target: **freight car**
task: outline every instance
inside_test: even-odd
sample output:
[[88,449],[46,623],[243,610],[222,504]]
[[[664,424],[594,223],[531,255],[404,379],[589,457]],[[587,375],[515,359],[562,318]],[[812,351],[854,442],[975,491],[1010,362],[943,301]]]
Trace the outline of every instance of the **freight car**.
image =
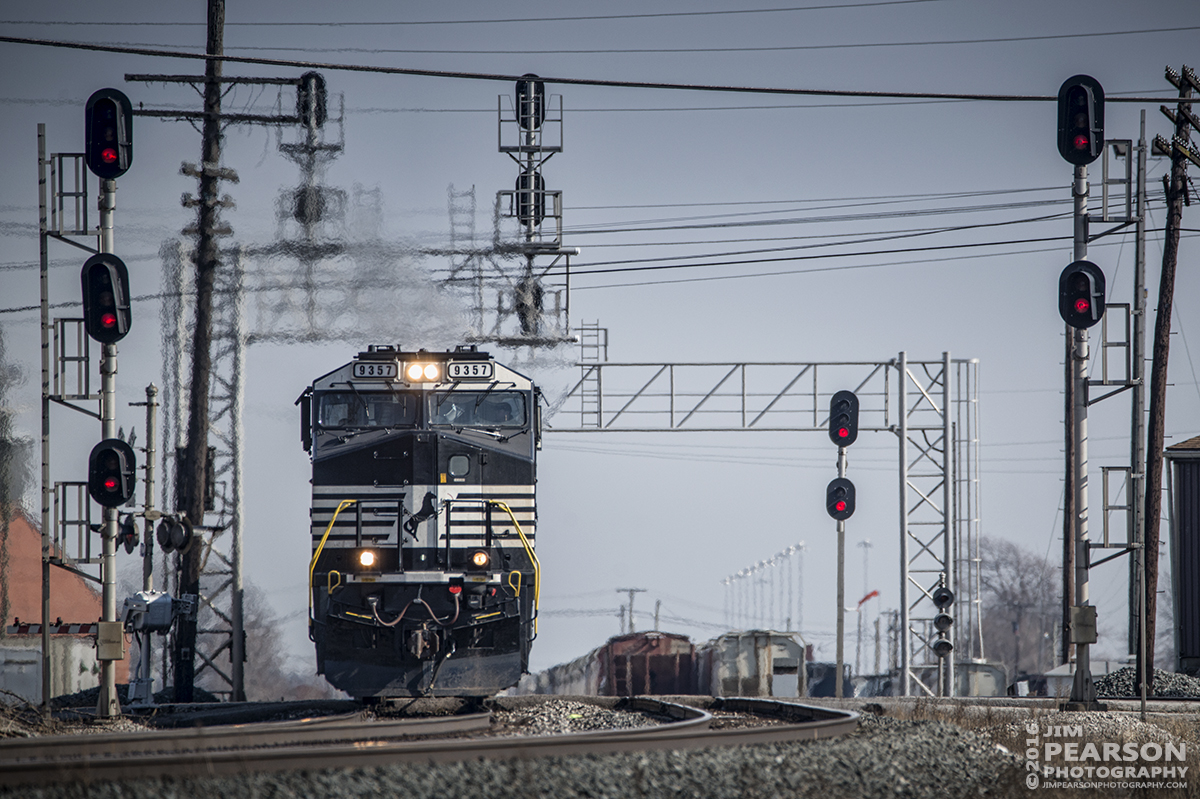
[[334,686],[358,698],[489,695],[515,684],[524,672],[535,635],[540,568],[536,555],[536,455],[540,445],[539,391],[530,379],[470,345],[439,353],[375,345],[313,382],[300,398],[303,443],[312,460],[311,557],[308,576],[310,635],[316,646],[317,670]]
[[677,695],[696,694],[695,649],[688,636],[649,631],[612,637],[603,645],[574,660],[523,678],[516,692],[524,694],[596,695],[604,696]]

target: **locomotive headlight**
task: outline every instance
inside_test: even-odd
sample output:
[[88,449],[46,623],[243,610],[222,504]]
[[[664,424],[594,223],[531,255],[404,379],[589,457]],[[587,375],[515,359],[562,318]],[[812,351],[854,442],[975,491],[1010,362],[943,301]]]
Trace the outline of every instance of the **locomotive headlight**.
[[441,374],[441,365],[438,363],[423,363],[415,362],[407,365],[405,372],[409,382],[436,382],[440,380]]
[[375,566],[378,561],[377,553],[372,550],[361,550],[358,555],[358,562],[361,567],[369,569]]
[[474,568],[483,569],[489,565],[490,558],[487,552],[483,550],[476,550],[471,554],[470,559],[471,564]]

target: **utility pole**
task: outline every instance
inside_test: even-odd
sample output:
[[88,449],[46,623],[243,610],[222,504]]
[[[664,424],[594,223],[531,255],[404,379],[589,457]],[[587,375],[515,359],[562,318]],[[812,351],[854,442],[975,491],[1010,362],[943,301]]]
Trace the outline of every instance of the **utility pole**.
[[[205,510],[209,421],[209,401],[213,312],[213,289],[220,256],[216,237],[221,146],[221,89],[222,61],[208,58],[205,63],[203,139],[199,178],[196,263],[196,292],[188,423],[182,473],[175,478],[183,488],[184,513],[195,526],[202,526]],[[194,660],[197,632],[197,618],[180,618],[177,625],[174,678],[176,702],[193,702],[195,667]],[[223,55],[224,0],[208,0],[206,53],[211,56]],[[182,557],[181,593],[200,596],[201,545],[193,544]]]
[[646,592],[647,589],[641,588],[619,588],[615,590],[619,593],[628,593],[629,599],[627,608],[628,610],[628,627],[627,632],[631,633],[635,632],[633,604],[634,606],[634,594]]
[[[143,530],[141,548],[143,571],[142,592],[153,592],[154,521],[162,516],[154,509],[155,475],[157,444],[157,428],[158,388],[152,383],[145,388],[146,398],[145,403],[130,403],[135,406],[141,405],[146,408],[146,432],[144,488]],[[151,666],[152,635],[147,631],[140,638],[138,667],[129,682],[128,699],[131,705],[153,705],[153,676]]]
[[1131,557],[1128,602],[1129,626],[1128,644],[1130,652],[1136,653],[1137,683],[1141,684],[1145,666],[1145,656],[1141,641],[1146,626],[1142,623],[1145,607],[1144,590],[1140,583],[1144,580],[1145,556],[1145,504],[1146,420],[1145,346],[1146,330],[1145,248],[1147,204],[1146,187],[1147,147],[1146,136],[1146,115],[1143,109],[1140,115],[1140,131],[1137,149],[1137,165],[1134,296],[1132,305],[1133,319],[1133,353],[1130,376],[1132,383],[1131,416],[1131,495],[1128,502],[1132,511],[1131,527],[1137,550]]
[[1185,65],[1181,74],[1168,67],[1164,75],[1179,91],[1178,105],[1174,112],[1162,105],[1161,110],[1175,125],[1175,135],[1169,143],[1161,136],[1155,136],[1155,151],[1172,157],[1171,175],[1166,182],[1167,215],[1163,246],[1163,257],[1152,355],[1147,442],[1145,513],[1145,544],[1146,660],[1145,673],[1149,693],[1153,693],[1159,545],[1162,492],[1162,473],[1170,328],[1182,214],[1188,190],[1187,160],[1200,165],[1200,160],[1190,142],[1191,128],[1200,128],[1200,122],[1192,112],[1190,99],[1194,88],[1200,92],[1200,81],[1193,70]]

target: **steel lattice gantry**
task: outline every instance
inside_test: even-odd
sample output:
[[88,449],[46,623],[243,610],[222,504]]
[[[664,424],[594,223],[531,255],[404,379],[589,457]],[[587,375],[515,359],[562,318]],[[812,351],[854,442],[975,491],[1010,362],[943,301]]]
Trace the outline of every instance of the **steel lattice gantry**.
[[[244,700],[244,640],[242,559],[243,517],[242,411],[244,391],[243,371],[247,337],[245,318],[245,279],[241,250],[224,253],[225,267],[217,272],[215,312],[214,316],[209,428],[210,460],[213,464],[213,497],[192,546],[201,546],[201,594],[199,602],[196,679],[210,671],[222,687],[209,688],[215,694],[226,694],[234,701]],[[189,331],[194,293],[187,290],[187,266],[192,262],[180,241],[166,243],[162,249],[164,298],[161,317],[163,344],[163,456],[162,507],[177,508],[176,453],[183,449],[188,417],[188,366],[191,352]],[[168,565],[170,554],[164,554],[163,574],[178,580],[177,570]],[[164,674],[171,673],[164,662]]]
[[[937,695],[938,660],[932,651],[936,610],[930,595],[942,583],[956,594],[955,652],[958,660],[982,658],[979,553],[980,523],[978,455],[978,360],[953,359],[945,352],[940,360],[909,360],[903,351],[893,360],[874,362],[579,363],[580,380],[554,403],[548,433],[765,431],[770,432],[826,431],[829,398],[834,391],[849,388],[860,397],[860,432],[891,432],[898,440],[901,629],[901,691],[907,696],[915,686]],[[945,692],[955,693],[952,657],[942,675]]]

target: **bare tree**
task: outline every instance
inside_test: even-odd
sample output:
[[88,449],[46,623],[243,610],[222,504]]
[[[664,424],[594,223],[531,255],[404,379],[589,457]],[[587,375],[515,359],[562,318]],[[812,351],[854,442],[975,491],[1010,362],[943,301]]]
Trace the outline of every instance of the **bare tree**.
[[1054,664],[1054,626],[1057,621],[1060,606],[1058,572],[1056,566],[1037,554],[1009,541],[985,537],[981,543],[981,581],[984,594],[984,613],[982,623],[986,651],[1004,664],[1013,680],[1021,673],[1042,673]]
[[344,694],[331,686],[321,677],[316,674],[314,652],[311,668],[298,671],[288,664],[281,631],[282,620],[277,616],[264,592],[251,584],[246,584],[244,599],[244,623],[247,639],[246,653],[248,662],[245,671],[245,689],[248,700],[254,701],[344,698]]

